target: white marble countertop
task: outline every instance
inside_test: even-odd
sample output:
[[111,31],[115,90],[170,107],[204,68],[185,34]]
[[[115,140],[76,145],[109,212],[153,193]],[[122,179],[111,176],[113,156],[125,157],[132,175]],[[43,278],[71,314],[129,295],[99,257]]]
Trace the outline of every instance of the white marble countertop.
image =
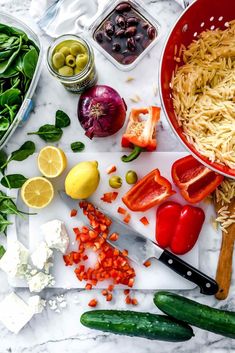
[[[47,299],[52,298],[59,294],[63,293],[67,301],[68,306],[59,313],[52,311],[48,306],[41,315],[35,316],[27,326],[16,336],[12,334],[0,324],[0,353],[10,352],[17,353],[55,353],[59,352],[68,353],[104,353],[113,352],[126,353],[132,350],[136,353],[163,353],[167,352],[188,353],[222,353],[235,351],[235,341],[194,328],[196,336],[186,343],[170,343],[158,341],[150,341],[138,338],[123,337],[86,329],[79,322],[81,313],[87,309],[87,303],[91,297],[98,297],[103,307],[125,309],[123,294],[116,295],[114,301],[108,305],[98,291],[94,294],[90,292],[71,290],[44,290],[42,296]],[[155,96],[153,87],[158,81],[158,66],[164,40],[172,25],[183,10],[176,3],[170,0],[160,1],[146,0],[147,7],[151,12],[161,22],[163,35],[159,43],[152,49],[150,53],[133,71],[128,73],[120,72],[100,54],[96,52],[96,60],[99,76],[99,83],[114,86],[126,100],[128,106],[130,103],[130,98],[137,94],[142,98],[141,104],[160,104],[159,95]],[[35,107],[27,124],[16,132],[7,147],[11,150],[25,142],[27,131],[32,131],[44,123],[54,120],[55,110],[60,109],[66,111],[72,119],[72,124],[66,131],[60,143],[61,147],[68,151],[71,140],[80,140],[85,142],[87,152],[92,151],[118,151],[120,147],[120,134],[100,140],[89,141],[84,135],[76,116],[76,110],[78,97],[69,93],[54,79],[50,76],[44,64],[38,86],[34,97]],[[208,233],[207,239],[200,239],[200,269],[214,277],[221,239],[217,238],[212,239]],[[39,34],[46,49],[49,39],[36,27],[29,15],[29,8],[30,0],[0,0],[0,9],[16,16],[34,28]],[[162,112],[158,133],[159,151],[183,151],[183,148],[172,133]],[[228,300],[219,303],[214,297],[201,296],[198,289],[181,293],[209,305],[220,308],[235,309],[234,290],[233,284]],[[140,303],[135,310],[157,312],[152,300],[153,295],[152,291],[143,291],[134,293]],[[10,290],[5,275],[1,271],[0,276],[0,301]],[[39,150],[44,144],[35,136],[33,138]],[[130,83],[125,82],[128,75],[136,78]],[[16,291],[23,296],[27,294],[25,289]]]

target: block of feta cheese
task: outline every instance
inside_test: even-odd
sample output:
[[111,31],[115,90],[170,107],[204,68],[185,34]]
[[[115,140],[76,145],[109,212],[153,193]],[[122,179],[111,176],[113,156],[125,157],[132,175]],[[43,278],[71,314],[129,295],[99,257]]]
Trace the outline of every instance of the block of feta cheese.
[[36,296],[31,296],[28,300],[28,304],[33,313],[33,314],[37,314],[42,313],[46,305],[46,301],[42,299],[41,298],[39,295],[34,295]]
[[44,235],[46,243],[50,248],[55,249],[60,251],[64,254],[66,251],[68,247],[69,243],[69,238],[64,222],[56,219],[46,223],[41,226],[41,229]]
[[29,288],[30,292],[40,292],[46,287],[55,283],[54,281],[54,277],[52,275],[46,274],[42,272],[38,272],[38,273],[28,278],[27,281]]
[[12,292],[3,299],[4,300],[0,302],[0,321],[12,332],[16,334],[30,321],[33,315],[33,312],[29,306],[17,295],[13,292]]
[[29,255],[29,251],[28,250],[23,244],[16,240],[16,241],[10,243],[7,249],[7,250],[0,260],[0,269],[1,269],[6,272],[8,276],[12,278],[17,277],[24,278],[26,273]]
[[47,243],[43,241],[43,243],[42,241],[31,255],[31,259],[34,266],[41,270],[44,269],[49,262],[51,263],[52,262],[48,261],[52,256],[53,255],[53,251],[48,247]]

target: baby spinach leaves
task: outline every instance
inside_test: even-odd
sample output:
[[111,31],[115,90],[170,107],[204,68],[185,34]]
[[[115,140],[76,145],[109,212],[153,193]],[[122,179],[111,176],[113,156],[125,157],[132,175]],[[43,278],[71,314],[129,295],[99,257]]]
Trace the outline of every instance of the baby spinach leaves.
[[[18,150],[13,151],[9,157],[7,159],[4,164],[1,165],[1,158],[0,159],[0,165],[1,169],[5,169],[8,164],[12,161],[14,160],[17,161],[23,161],[35,152],[35,146],[34,142],[30,141],[26,141]],[[1,154],[0,156],[1,157]]]
[[55,118],[55,125],[50,124],[46,124],[42,126],[38,129],[38,131],[33,132],[29,132],[28,135],[33,135],[33,134],[37,135],[42,139],[47,142],[55,142],[59,141],[63,134],[63,132],[62,128],[64,128],[70,125],[70,119],[68,115],[64,112],[60,110],[57,110]]
[[[0,260],[6,251],[4,247],[2,246],[4,245],[0,245]],[[0,233],[1,231],[1,217],[0,219]],[[4,233],[4,230],[3,231]]]
[[0,23],[0,139],[10,127],[18,111],[32,80],[38,61],[38,53],[39,51],[37,47],[27,36],[22,30]]
[[64,112],[60,110],[57,110],[56,113],[56,119],[55,126],[58,128],[64,128],[70,125],[71,122],[69,116]]
[[27,178],[21,174],[8,174],[10,175],[5,175],[1,180],[1,184],[5,187],[10,189],[15,188],[21,188],[23,184],[27,181]]
[[46,125],[41,126],[38,131],[28,133],[28,135],[33,135],[31,134],[39,135],[40,138],[47,142],[55,142],[59,141],[63,133],[62,129],[53,125],[49,124],[44,124]]
[[71,148],[73,152],[82,152],[85,148],[85,147],[84,143],[83,143],[79,141],[71,143]]

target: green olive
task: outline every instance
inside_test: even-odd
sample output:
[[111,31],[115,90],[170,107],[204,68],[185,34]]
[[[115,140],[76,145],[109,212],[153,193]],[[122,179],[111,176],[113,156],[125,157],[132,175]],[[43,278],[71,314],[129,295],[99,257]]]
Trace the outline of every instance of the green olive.
[[82,44],[78,43],[74,43],[70,48],[70,52],[73,56],[77,56],[78,54],[82,54],[86,52],[86,49]]
[[77,75],[78,74],[83,70],[81,69],[80,68],[76,66],[74,69],[74,73]]
[[77,54],[76,61],[76,67],[80,69],[81,70],[83,70],[85,66],[86,66],[88,61],[88,57],[87,54],[79,54],[78,56]]
[[66,46],[64,46],[60,48],[59,51],[61,53],[66,57],[67,56],[70,54],[70,48]]
[[74,56],[70,54],[71,55],[66,56],[65,61],[67,66],[74,67],[76,66],[76,60]]
[[67,66],[62,66],[64,67],[61,67],[58,71],[60,75],[65,76],[73,76],[74,74],[73,69],[71,67]]
[[60,68],[64,65],[65,61],[65,58],[63,54],[59,52],[57,53],[55,53],[52,58],[52,62],[55,69],[59,69]]
[[131,170],[130,170],[128,171],[127,172],[125,178],[127,183],[130,184],[135,184],[137,182],[138,178],[137,173],[135,171]]
[[110,187],[115,188],[113,189],[117,189],[121,187],[122,185],[122,178],[119,176],[112,176],[111,178],[110,176],[109,183]]

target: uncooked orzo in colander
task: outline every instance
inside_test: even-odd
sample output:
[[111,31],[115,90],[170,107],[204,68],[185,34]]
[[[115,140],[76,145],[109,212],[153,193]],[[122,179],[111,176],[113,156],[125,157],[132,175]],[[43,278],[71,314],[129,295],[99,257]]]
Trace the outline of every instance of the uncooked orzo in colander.
[[193,144],[198,151],[203,155],[207,157],[213,162],[218,162],[235,169],[235,19],[228,24],[228,28],[224,30],[217,29],[204,31],[199,35],[198,39],[193,41],[187,48],[183,50],[182,55],[184,64],[178,68],[172,80],[173,98],[174,106],[178,121],[182,128],[189,142]]

